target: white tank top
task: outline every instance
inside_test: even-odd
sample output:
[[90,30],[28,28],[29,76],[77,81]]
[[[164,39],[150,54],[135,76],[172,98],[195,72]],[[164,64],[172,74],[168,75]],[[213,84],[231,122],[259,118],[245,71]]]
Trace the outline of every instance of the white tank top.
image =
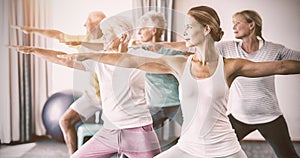
[[183,74],[180,80],[180,93],[183,116],[184,120],[180,139],[178,144],[181,149],[193,155],[203,157],[217,157],[226,156],[238,152],[241,148],[233,129],[226,114],[227,109],[226,104],[229,89],[225,80],[224,73],[224,65],[222,56],[219,56],[218,65],[214,73],[211,77],[203,79],[195,79],[192,75],[190,70],[191,66],[191,60],[193,56],[190,56],[185,67]]

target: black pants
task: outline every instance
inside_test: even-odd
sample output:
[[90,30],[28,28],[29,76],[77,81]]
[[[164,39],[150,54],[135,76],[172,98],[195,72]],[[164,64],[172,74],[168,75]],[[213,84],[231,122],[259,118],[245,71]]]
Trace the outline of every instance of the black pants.
[[281,116],[276,119],[275,120],[268,123],[260,124],[255,124],[251,125],[241,122],[236,119],[230,114],[229,117],[231,123],[237,135],[239,141],[241,140],[250,133],[256,130],[258,130],[261,134],[266,140],[268,142],[269,142],[276,154],[278,158],[299,158],[291,141],[291,140],[288,129],[287,124],[283,116]]

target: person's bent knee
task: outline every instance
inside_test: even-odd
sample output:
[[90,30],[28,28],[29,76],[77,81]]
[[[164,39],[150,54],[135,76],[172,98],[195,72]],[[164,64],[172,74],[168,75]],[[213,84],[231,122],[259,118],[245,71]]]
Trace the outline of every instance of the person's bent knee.
[[80,121],[80,115],[75,111],[71,109],[68,109],[59,120],[59,124],[61,128],[61,129],[66,130],[72,128],[74,128],[76,124],[76,123]]

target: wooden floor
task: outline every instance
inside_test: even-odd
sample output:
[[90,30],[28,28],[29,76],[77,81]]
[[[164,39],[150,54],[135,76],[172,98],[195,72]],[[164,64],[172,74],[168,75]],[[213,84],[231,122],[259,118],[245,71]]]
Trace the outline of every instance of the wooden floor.
[[[0,158],[55,158],[68,158],[67,148],[66,147],[64,143],[51,140],[47,138],[44,138],[37,140],[34,142],[21,144],[9,145],[0,145]],[[276,158],[276,157],[272,149],[268,143],[264,142],[243,141],[241,144],[248,157],[249,158]],[[297,151],[298,155],[300,155],[300,142],[295,142],[294,145]]]

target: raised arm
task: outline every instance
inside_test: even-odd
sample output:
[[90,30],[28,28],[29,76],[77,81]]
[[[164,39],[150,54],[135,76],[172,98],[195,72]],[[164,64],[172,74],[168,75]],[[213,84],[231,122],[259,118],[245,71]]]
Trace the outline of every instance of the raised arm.
[[66,34],[58,30],[50,29],[43,29],[31,27],[25,26],[12,26],[12,28],[20,29],[21,30],[25,33],[36,33],[47,37],[56,39],[60,41],[60,42],[73,41],[81,41],[83,40],[85,36],[83,35],[72,35]]
[[174,49],[175,50],[184,51],[184,52],[188,51],[188,48],[186,46],[184,41],[178,42],[144,42],[136,41],[132,41],[129,45],[133,47],[139,46],[143,46],[147,47],[150,51],[154,51],[155,52],[159,51],[162,47]]
[[104,49],[104,44],[102,43],[93,43],[89,42],[75,41],[69,41],[64,43],[67,45],[73,46],[77,46],[79,45],[83,46],[92,50],[99,51]]
[[9,48],[16,48],[18,51],[19,52],[26,54],[33,54],[42,58],[50,62],[64,66],[81,70],[85,71],[85,67],[80,62],[69,60],[64,59],[56,57],[59,55],[66,55],[67,53],[59,51],[46,49],[39,48],[28,46],[9,46]]
[[69,60],[78,61],[88,60],[88,59],[97,61],[98,62],[115,66],[129,68],[135,68],[148,72],[160,74],[172,74],[177,77],[180,77],[183,71],[185,63],[186,63],[186,57],[181,55],[175,56],[163,56],[159,58],[151,58],[133,55],[125,53],[120,53],[114,52],[112,53],[82,53],[76,54],[60,55],[59,57]]
[[229,81],[231,80],[233,81],[236,77],[240,76],[249,77],[261,77],[273,75],[280,75],[299,74],[300,72],[300,61],[290,60],[271,61],[269,62],[254,62],[244,59],[224,59],[225,63],[225,70],[227,74]]
[[186,47],[186,42],[184,41],[180,41],[182,42],[160,42],[156,43],[162,45],[166,47],[170,47],[176,50],[184,51],[188,51],[188,47]]

